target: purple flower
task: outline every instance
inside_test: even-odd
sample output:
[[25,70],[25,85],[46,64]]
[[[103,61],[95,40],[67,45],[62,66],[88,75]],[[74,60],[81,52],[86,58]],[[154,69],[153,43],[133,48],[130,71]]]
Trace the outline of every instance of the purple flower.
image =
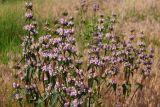
[[27,9],[32,9],[33,4],[31,3],[33,2],[27,2],[26,1],[25,6]]
[[64,33],[63,36],[66,37],[70,36],[71,32],[70,29],[64,29]]
[[62,39],[60,38],[55,38],[51,41],[53,45],[57,45],[62,42]]
[[53,66],[50,64],[46,65],[45,64],[42,68],[42,71],[48,72],[50,76],[54,76],[55,74],[54,69],[53,71]]
[[18,87],[19,89],[20,85],[14,82],[12,86],[13,86],[13,88],[17,89]]
[[33,16],[32,12],[27,12],[26,11],[25,16],[27,19],[32,19],[33,17]]
[[115,81],[117,80],[111,79],[109,80],[110,84],[116,84],[117,82]]
[[66,92],[69,96],[74,97],[72,96],[77,96],[77,89],[76,91],[75,87],[68,87],[67,89],[66,87]]
[[108,33],[106,34],[106,38],[111,39],[112,38],[112,34]]
[[139,46],[144,47],[145,45],[145,43],[141,41],[137,43],[138,45]]
[[74,26],[74,22],[73,21],[69,21],[67,24],[67,26],[72,26],[70,27]]
[[35,27],[35,25],[34,27],[31,23],[30,25],[25,25],[24,28],[26,31],[32,31]]
[[63,18],[62,17],[59,21],[60,24],[63,25],[67,25],[67,20]]
[[98,21],[99,23],[103,23],[104,21],[104,19],[103,18],[99,18]]
[[129,38],[131,40],[133,40],[135,37],[135,35],[130,35]]
[[18,100],[22,99],[22,96],[19,94],[15,94],[15,99]]
[[124,65],[126,67],[130,67],[132,65],[128,62],[125,62]]
[[62,28],[60,28],[56,30],[56,33],[61,36],[63,35],[64,31]]
[[65,102],[64,105],[64,107],[69,107],[70,106],[70,102]]
[[70,44],[75,44],[76,41],[74,37],[68,37],[67,40],[67,42],[72,43]]
[[103,25],[99,25],[98,28],[99,31],[103,31],[104,30],[104,26]]
[[78,107],[83,103],[81,99],[75,99],[71,102],[71,106],[74,107]]

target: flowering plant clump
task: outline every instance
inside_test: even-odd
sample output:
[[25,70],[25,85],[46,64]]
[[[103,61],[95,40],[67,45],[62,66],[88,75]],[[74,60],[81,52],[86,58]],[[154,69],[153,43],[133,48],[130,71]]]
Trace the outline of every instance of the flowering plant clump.
[[[154,50],[152,48],[149,52],[144,41],[144,35],[142,32],[136,45],[137,40],[135,40],[136,35],[134,31],[131,31],[130,37],[129,35],[127,39],[116,34],[114,28],[114,24],[116,20],[116,15],[113,15],[110,20],[110,24],[109,28],[106,28],[104,15],[100,14],[95,27],[94,32],[92,35],[92,41],[86,49],[88,53],[87,52],[87,56],[80,55],[76,43],[74,21],[74,17],[69,17],[66,13],[57,21],[58,27],[55,29],[50,28],[47,22],[45,27],[47,30],[45,35],[38,38],[38,40],[34,38],[38,34],[37,27],[37,23],[34,18],[33,13],[33,5],[31,1],[26,2],[26,15],[25,13],[26,21],[26,25],[24,26],[27,36],[25,36],[22,44],[23,50],[23,55],[22,59],[19,64],[20,68],[17,72],[17,76],[19,77],[19,81],[13,83],[14,93],[15,98],[19,103],[21,107],[25,106],[26,103],[36,106],[55,107],[95,107],[100,107],[105,105],[105,97],[112,99],[112,105],[117,106],[123,106],[128,104],[132,100],[135,95],[137,91],[143,87],[143,82],[150,74],[153,61],[153,54]],[[133,80],[134,75],[138,75],[142,79],[135,81]],[[99,10],[99,6],[96,4],[94,4],[94,12]],[[81,0],[81,5],[84,9],[86,1],[85,0]],[[83,61],[83,57],[87,57],[87,61]],[[135,85],[138,86],[134,89]],[[83,67],[87,65],[87,68]],[[109,29],[108,31],[105,29]],[[51,31],[52,33],[48,32]]]

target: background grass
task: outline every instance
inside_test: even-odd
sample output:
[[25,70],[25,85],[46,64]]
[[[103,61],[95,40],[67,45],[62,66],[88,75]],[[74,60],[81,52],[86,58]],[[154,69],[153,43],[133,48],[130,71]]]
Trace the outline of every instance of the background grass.
[[[160,43],[159,39],[154,40],[156,39],[154,38],[159,38],[160,28],[160,0],[122,0],[124,1],[114,0],[109,1],[107,0],[99,0],[101,10],[99,11],[104,11],[105,15],[110,15],[115,12],[118,16],[118,20],[119,22],[117,31],[122,32],[127,32],[134,28],[134,29],[139,30],[143,30],[146,34],[147,35],[151,35],[147,37],[149,38],[149,42],[152,42],[157,45]],[[24,0],[0,0],[0,63],[4,63],[7,64],[10,58],[11,57],[7,54],[10,53],[16,53],[16,54],[21,52],[21,48],[20,46],[21,42],[21,38],[24,34],[23,30],[23,26],[25,23],[24,15],[25,11],[24,6]],[[69,0],[71,1],[65,0],[34,0],[34,12],[40,26],[44,24],[46,20],[53,22],[57,17],[61,16],[61,12],[68,11],[70,15],[76,16],[78,12],[79,2],[76,0]],[[92,6],[91,5],[89,9],[90,11],[85,15],[89,16],[92,16]],[[96,1],[92,0],[88,0],[88,4],[90,5],[94,3]],[[88,28],[88,21],[87,24],[84,24],[83,28]],[[84,39],[82,36],[81,38],[77,38],[78,41],[82,41]],[[38,33],[43,34],[40,29]],[[86,37],[84,38],[88,38],[90,37]],[[78,20],[75,21],[78,22]]]
[[[159,107],[160,101],[160,84],[159,80],[160,76],[160,55],[159,57],[160,51],[160,0],[99,0],[101,4],[100,6],[101,10],[99,11],[104,11],[106,16],[110,15],[115,12],[118,16],[118,23],[116,27],[116,31],[119,35],[121,33],[125,35],[129,33],[134,28],[137,32],[144,31],[146,38],[146,42],[155,46],[155,59],[153,67],[152,77],[147,81],[147,85],[144,89],[143,98],[134,98],[135,106],[139,105],[139,107]],[[11,94],[11,88],[13,80],[12,78],[15,71],[12,68],[20,58],[19,57],[21,54],[21,39],[25,34],[23,30],[23,27],[25,23],[24,15],[25,11],[24,4],[24,0],[0,0],[0,81],[1,85],[0,90],[0,107],[12,107],[11,106],[17,107],[16,105],[12,105],[12,101],[8,99]],[[91,4],[97,0],[87,0],[90,6],[89,10],[86,14],[87,20],[82,29],[79,22],[78,10],[79,4],[78,0],[34,0],[34,10],[35,16],[38,22],[39,26],[43,26],[43,25],[47,19],[51,24],[59,17],[60,17],[62,12],[67,11],[69,12],[69,14],[75,17],[76,28],[77,32],[76,37],[80,51],[84,53],[84,47],[87,42],[89,42],[91,37],[89,36],[92,31],[92,26],[90,30],[88,27],[92,25],[92,21],[89,20],[92,18],[92,12]],[[39,27],[39,36],[44,34]],[[78,31],[82,31],[81,30],[85,31],[85,36]],[[89,40],[84,41],[85,37]],[[5,77],[9,77],[8,79]]]
[[7,1],[0,4],[0,62],[8,64],[9,58],[8,53],[12,52],[13,53],[19,53],[21,51],[20,47],[21,41],[20,37],[23,35],[24,35],[22,28],[23,24],[24,24],[23,9],[21,9],[22,7],[22,2],[18,1],[19,0],[15,1],[11,0],[12,1]]

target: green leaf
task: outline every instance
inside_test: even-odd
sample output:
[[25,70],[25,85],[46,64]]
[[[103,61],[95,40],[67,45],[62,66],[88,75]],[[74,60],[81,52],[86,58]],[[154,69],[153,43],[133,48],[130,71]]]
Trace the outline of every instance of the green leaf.
[[96,81],[97,85],[100,85],[100,82],[101,78],[100,77],[96,77],[94,80]]
[[50,107],[53,107],[54,105],[54,103],[55,105],[58,100],[60,95],[58,94],[60,93],[55,92],[53,93],[52,93],[49,104]]
[[117,87],[117,84],[115,83],[111,85],[114,91],[116,91]]
[[39,98],[37,102],[35,102],[39,104],[43,102],[43,99]]
[[92,87],[93,85],[93,79],[89,79],[88,82],[89,87]]
[[143,86],[141,83],[136,83],[138,89],[142,90]]
[[123,89],[123,95],[127,96],[128,97],[130,95],[131,91],[131,84],[127,82],[128,83],[126,83],[122,85]]

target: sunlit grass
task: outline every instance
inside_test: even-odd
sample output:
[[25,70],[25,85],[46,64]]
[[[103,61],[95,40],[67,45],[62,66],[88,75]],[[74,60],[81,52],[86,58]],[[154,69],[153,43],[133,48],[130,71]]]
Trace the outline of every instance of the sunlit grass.
[[1,4],[0,5],[0,62],[5,63],[7,63],[9,59],[9,57],[7,55],[8,52],[19,53],[21,49],[19,48],[20,46],[21,40],[19,39],[23,36],[23,32],[22,27],[24,22],[23,17],[23,9],[21,9],[23,5],[22,4],[21,6],[22,2],[15,2],[12,4],[7,3]]

